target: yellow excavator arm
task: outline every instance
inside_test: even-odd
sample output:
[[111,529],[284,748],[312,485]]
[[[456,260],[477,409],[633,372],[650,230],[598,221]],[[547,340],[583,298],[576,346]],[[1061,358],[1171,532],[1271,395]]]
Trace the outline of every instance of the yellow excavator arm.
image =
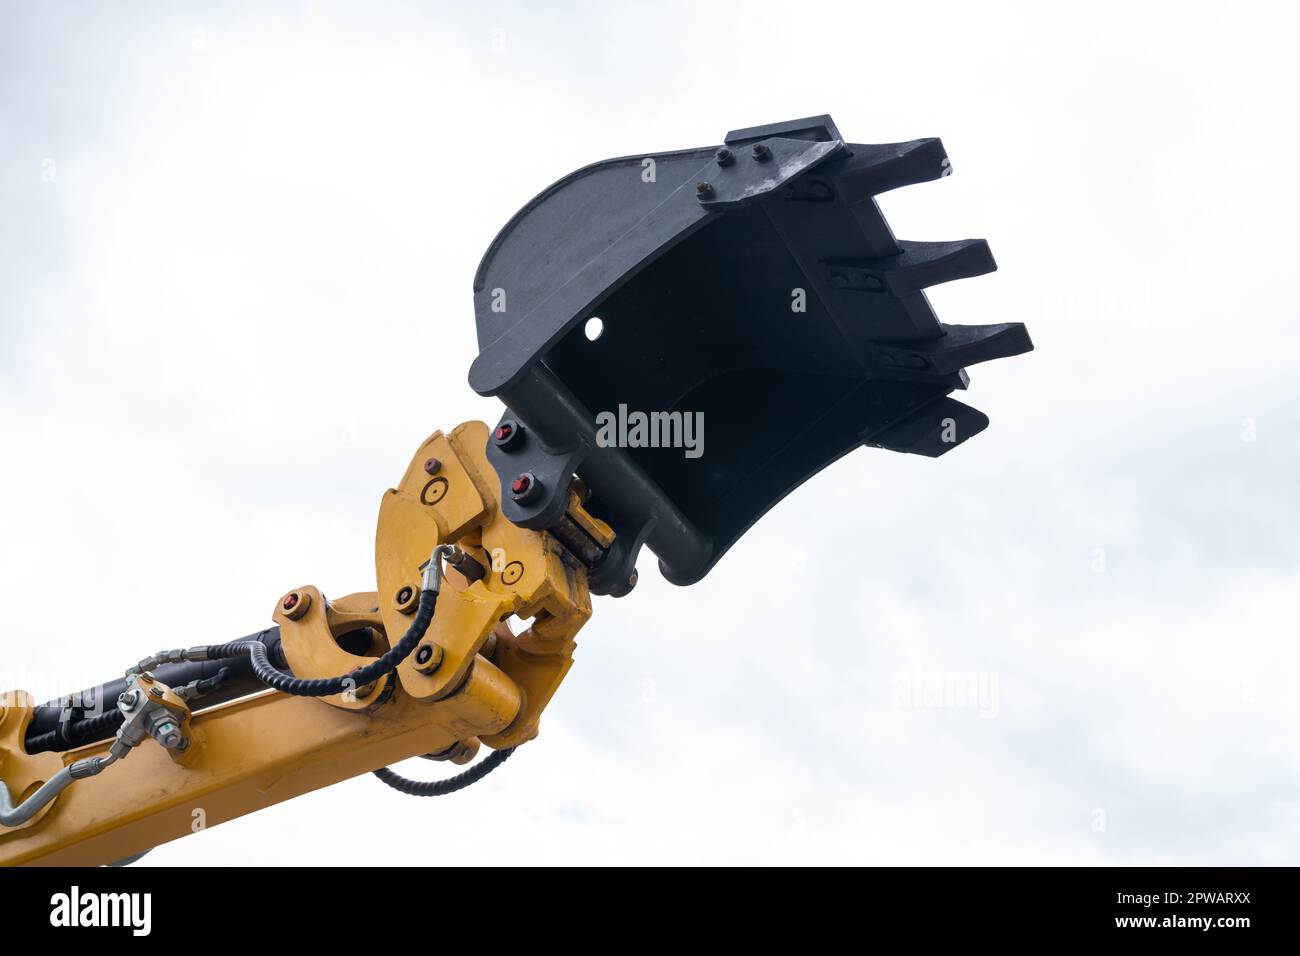
[[[331,600],[311,585],[295,588],[276,603],[275,628],[225,646],[165,651],[133,667],[125,680],[73,696],[52,742],[84,732],[77,725],[98,724],[99,740],[71,749],[28,752],[29,729],[37,709],[24,691],[7,694],[0,712],[0,775],[5,826],[0,831],[0,864],[99,865],[130,858],[166,841],[420,754],[464,765],[482,745],[496,751],[487,769],[538,733],[538,719],[571,665],[575,635],[591,614],[586,568],[549,533],[523,529],[501,518],[497,487],[486,461],[487,425],[469,421],[448,434],[434,433],[420,448],[399,485],[382,497],[376,539],[377,590]],[[281,690],[249,683],[253,663],[245,647],[257,643]],[[613,541],[607,526],[587,514],[575,488],[569,514],[599,540]],[[169,686],[162,675],[196,673],[220,663],[227,673]],[[371,679],[362,670],[386,653],[400,661]],[[388,773],[385,781],[419,795],[422,786]],[[454,779],[424,786],[435,794],[465,782]],[[511,619],[532,623],[517,635],[508,625]],[[255,692],[204,706],[241,689]],[[421,615],[422,595],[437,595]]]
[[[576,634],[591,614],[591,594],[624,597],[636,586],[639,552],[653,550],[664,578],[677,585],[697,583],[756,520],[807,478],[860,446],[938,458],[988,427],[986,416],[950,396],[970,384],[966,366],[1031,350],[1023,324],[961,326],[939,323],[924,293],[926,287],[996,269],[987,243],[897,241],[874,201],[879,192],[948,176],[952,169],[939,139],[877,145],[847,142],[827,115],[732,131],[720,145],[608,160],[579,169],[542,192],[506,225],[484,255],[473,284],[479,351],[468,376],[473,389],[508,406],[495,427],[474,421],[428,438],[380,506],[376,538],[376,590],[329,599],[313,586],[294,587],[275,605],[273,627],[226,644],[167,650],[140,661],[109,683],[39,705],[21,691],[0,702],[0,863],[95,864],[127,860],[165,841],[368,771],[413,796],[446,794],[482,778],[538,732],[539,720],[572,663]],[[468,765],[482,746],[494,752],[457,776],[428,783],[401,778],[386,766],[417,755]]]

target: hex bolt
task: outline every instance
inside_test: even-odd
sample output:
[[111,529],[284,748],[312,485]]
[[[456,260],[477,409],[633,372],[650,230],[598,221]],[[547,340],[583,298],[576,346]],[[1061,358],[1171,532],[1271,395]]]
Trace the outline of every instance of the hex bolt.
[[729,148],[724,147],[717,150],[715,157],[718,166],[726,168],[734,163],[734,155]]
[[696,183],[697,198],[706,199],[714,194],[714,187],[709,183],[705,181],[700,181]]
[[169,720],[160,723],[155,727],[154,732],[155,739],[167,749],[175,749],[182,739],[177,724]]
[[297,591],[293,591],[285,595],[281,602],[281,608],[288,619],[292,621],[298,620],[306,614],[311,604],[310,595]]
[[149,734],[166,749],[176,749],[183,739],[180,724],[172,715],[162,708],[158,708],[147,717],[147,729]]
[[136,691],[132,690],[128,690],[120,694],[117,701],[128,708],[134,706],[138,699],[138,695]]
[[160,687],[154,686],[150,690],[151,695],[157,698],[164,698],[164,691]]
[[539,498],[542,492],[542,484],[530,470],[516,476],[511,483],[510,489],[512,499],[517,503],[524,505],[528,504]]
[[415,587],[410,585],[403,585],[396,593],[393,598],[393,605],[398,612],[407,615],[413,615],[417,609],[419,601],[419,593]]
[[523,434],[523,427],[511,419],[503,419],[494,430],[492,436],[493,443],[498,447],[507,450],[516,445]]
[[428,673],[437,670],[443,660],[444,652],[440,645],[433,643],[423,643],[417,649],[415,655],[415,665],[418,670]]
[[431,457],[426,460],[423,467],[426,473],[430,475],[436,474],[440,469],[442,464],[438,458],[434,457]]
[[757,143],[752,146],[752,154],[754,159],[759,162],[766,162],[771,158],[772,154],[770,148],[761,143]]

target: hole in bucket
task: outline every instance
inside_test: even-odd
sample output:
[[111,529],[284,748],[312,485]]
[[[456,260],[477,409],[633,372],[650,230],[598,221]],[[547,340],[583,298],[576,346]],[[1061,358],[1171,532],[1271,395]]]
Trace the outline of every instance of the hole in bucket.
[[603,333],[604,329],[603,319],[593,316],[588,319],[584,326],[584,333],[587,340],[593,342],[599,339]]

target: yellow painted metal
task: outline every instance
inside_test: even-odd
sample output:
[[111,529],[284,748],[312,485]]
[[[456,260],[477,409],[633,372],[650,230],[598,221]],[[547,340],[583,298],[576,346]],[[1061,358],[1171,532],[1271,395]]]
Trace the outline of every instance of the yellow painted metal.
[[[518,527],[500,516],[499,482],[486,459],[487,425],[471,421],[446,434],[434,432],[414,457],[398,488],[389,491],[381,503],[376,542],[376,561],[381,599],[381,610],[390,634],[404,619],[394,598],[403,587],[415,586],[433,545],[456,541],[489,569],[485,578],[472,583],[455,574],[439,599],[438,612],[426,638],[441,647],[444,656],[436,670],[424,674],[410,658],[397,671],[403,692],[420,699],[437,700],[457,685],[466,669],[496,630],[492,660],[521,685],[525,706],[516,724],[504,732],[480,736],[486,745],[497,748],[511,747],[536,737],[539,717],[572,663],[573,638],[592,613],[585,568],[550,535]],[[534,620],[531,628],[518,636],[497,630],[497,623],[510,617]],[[441,464],[432,476],[424,469],[429,458]]]
[[[162,748],[148,741],[95,777],[76,782],[59,796],[39,825],[0,834],[0,864],[100,865],[417,754],[441,751],[485,728],[509,726],[521,702],[517,685],[489,663],[481,661],[457,695],[431,706],[398,697],[373,713],[346,711],[312,699],[269,692],[199,713],[193,720],[205,737],[201,757],[190,769],[175,765]],[[63,755],[69,762],[107,749],[90,747]]]
[[568,513],[573,519],[601,548],[608,549],[612,546],[615,536],[611,527],[605,522],[591,515],[585,508],[588,492],[586,486],[576,479],[570,490]]
[[[378,595],[373,592],[350,595],[330,603],[315,587],[305,586],[294,591],[299,603],[290,611],[285,609],[282,601],[277,603],[273,618],[280,628],[282,645],[289,668],[297,676],[308,679],[337,677],[368,664],[388,647],[374,647],[370,656],[355,655],[343,650],[334,639],[345,633],[363,628],[374,629],[379,640],[383,637],[383,622],[377,606]],[[391,690],[392,675],[388,674],[369,684],[320,699],[334,706],[348,710],[366,710],[382,704]],[[305,605],[305,610],[298,614],[292,613]]]
[[[150,740],[97,776],[77,781],[22,828],[0,828],[0,864],[95,864],[111,862],[197,830],[412,756],[449,751],[452,762],[468,761],[478,747],[509,748],[537,736],[539,717],[572,663],[575,635],[592,613],[585,568],[549,535],[517,527],[500,516],[499,485],[486,459],[487,425],[470,421],[446,435],[436,431],[418,450],[400,483],[381,502],[376,541],[377,591],[329,601],[314,587],[298,588],[298,603],[288,611],[280,602],[274,615],[292,671],[303,677],[339,676],[374,658],[345,653],[334,638],[362,626],[375,633],[373,657],[388,649],[409,627],[412,603],[402,589],[419,590],[424,566],[435,544],[454,543],[489,570],[475,583],[455,571],[448,572],[426,640],[440,650],[421,671],[412,658],[368,688],[325,699],[294,697],[270,691],[199,712],[188,721],[194,745],[176,760]],[[25,754],[22,743],[34,704],[29,696],[17,691],[0,705],[0,774],[17,802],[71,761],[107,751],[107,742],[64,753]],[[518,636],[502,623],[513,616],[533,623]]]
[[141,693],[150,695],[154,702],[162,705],[170,712],[180,727],[182,736],[188,743],[184,750],[177,749],[165,751],[175,763],[187,767],[194,765],[200,758],[206,739],[203,732],[193,728],[191,711],[187,703],[169,686],[155,679],[150,672],[135,676],[135,687]]
[[[48,753],[26,755],[23,742],[35,702],[28,692],[20,690],[6,693],[0,702],[0,778],[8,787],[15,806],[36,791],[40,786],[63,767],[64,761],[58,754]],[[36,826],[52,808],[48,804],[30,820],[16,828],[0,828],[0,836]]]

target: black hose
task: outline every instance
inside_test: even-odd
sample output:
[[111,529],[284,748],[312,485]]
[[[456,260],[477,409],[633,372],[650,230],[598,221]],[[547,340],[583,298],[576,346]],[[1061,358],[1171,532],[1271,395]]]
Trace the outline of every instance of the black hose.
[[[25,733],[25,747],[30,754],[71,749],[65,737],[77,735],[75,747],[113,736],[116,727],[98,730],[100,737],[79,736],[77,726],[93,718],[86,715],[93,705],[95,710],[110,713],[106,706],[128,688],[127,678],[119,677],[96,686],[37,706]],[[264,690],[264,686],[253,673],[251,662],[243,658],[232,661],[209,661],[166,664],[154,669],[153,674],[162,683],[175,687],[217,676],[224,668],[229,675],[217,687],[209,690],[191,707],[194,713]],[[278,627],[272,627],[240,640],[264,642],[271,660],[284,661]],[[90,702],[77,707],[68,701]]]
[[230,679],[230,668],[222,666],[216,675],[206,678],[200,679],[194,682],[193,694],[194,698],[200,698],[224,686]]
[[[112,709],[93,717],[76,719],[70,717],[61,723],[58,728],[45,733],[26,737],[25,745],[28,754],[34,754],[49,751],[63,751],[75,749],[87,744],[112,737],[124,721],[124,715],[115,705]],[[230,670],[223,666],[214,676],[195,680],[195,698],[217,691],[230,681]]]
[[431,781],[418,781],[404,777],[385,767],[372,772],[387,785],[403,793],[414,796],[427,797],[448,795],[480,781],[506,760],[514,752],[515,747],[495,751],[482,761],[460,774],[443,780]]
[[59,751],[75,749],[85,744],[112,736],[125,719],[123,713],[115,708],[92,718],[69,721],[57,729],[32,737],[28,737],[25,742],[27,753],[34,754],[50,751]]
[[363,686],[392,671],[409,656],[424,637],[433,618],[437,597],[437,591],[426,589],[421,592],[418,606],[410,626],[399,642],[381,657],[350,673],[336,677],[305,679],[278,669],[270,662],[265,645],[261,642],[244,640],[208,646],[206,652],[209,659],[221,659],[248,655],[255,675],[270,688],[295,696],[316,697],[328,696]]

